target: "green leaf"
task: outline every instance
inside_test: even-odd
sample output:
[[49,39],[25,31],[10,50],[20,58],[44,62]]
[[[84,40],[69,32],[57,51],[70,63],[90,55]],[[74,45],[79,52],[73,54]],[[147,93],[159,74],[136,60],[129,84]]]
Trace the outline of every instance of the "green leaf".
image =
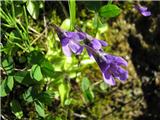
[[2,97],[7,96],[8,93],[12,91],[14,84],[13,76],[7,76],[9,77],[5,80],[3,80],[0,86],[0,96]]
[[33,65],[30,72],[31,78],[37,80],[38,81],[42,80],[43,76],[41,72],[41,70],[40,66],[36,64],[37,65]]
[[117,6],[112,4],[109,4],[102,6],[99,11],[100,16],[109,18],[117,16],[121,13],[121,9]]
[[44,106],[40,101],[35,101],[34,104],[35,104],[35,108],[39,116],[43,117],[44,119],[45,115]]
[[94,100],[94,96],[93,92],[91,88],[90,82],[88,78],[84,78],[81,83],[81,87],[84,97],[87,102],[92,102]]
[[27,74],[27,71],[17,71],[19,72],[15,73],[14,78],[18,83],[23,83],[23,81]]
[[10,106],[13,113],[18,119],[21,119],[23,116],[23,112],[21,107],[18,101],[17,100],[13,100],[10,102]]
[[64,105],[64,101],[68,98],[70,89],[69,84],[65,83],[61,83],[58,87],[59,92],[61,101],[61,105],[63,106]]
[[30,0],[29,0],[27,5],[27,9],[30,14],[31,15],[33,19],[37,19],[39,15],[39,10],[40,6],[39,2],[34,1]]
[[15,81],[19,83],[27,86],[36,84],[39,82],[36,80],[31,78],[30,73],[29,71],[19,71],[15,73],[14,77]]
[[37,98],[39,101],[45,104],[50,105],[54,96],[51,92],[47,91],[40,93]]
[[53,73],[54,75],[54,69],[52,65],[48,60],[44,60],[41,64],[41,66],[40,64],[43,75],[47,76],[48,77],[54,77]]
[[0,89],[0,97],[2,97],[6,96],[9,92],[9,90],[7,86],[6,85],[6,80],[4,80],[1,82]]
[[65,19],[62,23],[60,27],[65,30],[68,31],[70,30],[70,21],[71,23],[70,19],[66,18],[68,19]]
[[37,89],[34,87],[30,87],[22,94],[24,95],[22,95],[24,100],[27,102],[31,102],[37,97],[38,93]]
[[82,83],[81,81],[81,85],[82,91],[84,91],[88,90],[90,86],[90,82],[88,78],[83,78]]
[[[37,52],[35,49],[34,51],[30,52],[28,56],[28,60],[29,64],[36,64],[40,65],[43,61],[44,60],[44,56],[41,52],[37,50]],[[36,59],[35,60],[35,58],[36,58]]]
[[2,66],[4,70],[5,70],[7,74],[10,74],[13,70],[13,61],[12,57],[8,57],[8,58],[2,61]]
[[91,87],[90,89],[85,91],[84,94],[85,100],[91,102],[93,102],[94,98],[94,95],[92,89],[91,91]]
[[13,76],[8,76],[7,81],[7,85],[10,91],[12,91],[12,89],[14,85],[14,83]]

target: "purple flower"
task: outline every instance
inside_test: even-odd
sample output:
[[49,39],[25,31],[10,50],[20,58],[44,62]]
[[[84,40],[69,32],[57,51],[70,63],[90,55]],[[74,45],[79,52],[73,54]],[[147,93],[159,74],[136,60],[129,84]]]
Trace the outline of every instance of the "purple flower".
[[148,8],[147,7],[138,5],[133,6],[144,16],[150,16],[151,14],[151,12],[146,10],[148,10]]
[[115,85],[115,81],[114,78],[116,78],[122,81],[125,81],[128,77],[128,72],[122,68],[120,67],[123,66],[127,66],[127,62],[121,57],[119,57],[107,54],[100,51],[96,51],[91,48],[87,46],[85,47],[91,52],[93,56],[100,68],[105,82],[108,84],[113,85]]
[[72,52],[78,55],[82,53],[83,49],[83,46],[81,45],[80,44],[81,41],[85,39],[85,35],[84,37],[83,33],[79,32],[67,32],[62,30],[58,27],[55,25],[52,26],[56,29],[55,30],[57,33],[61,43],[63,52],[66,56],[70,57],[72,53]]
[[125,81],[128,77],[128,72],[122,68],[121,69],[121,65],[126,66],[127,66],[127,63],[123,58],[111,55],[106,54],[105,56],[104,54],[104,59],[103,59],[100,57],[95,57],[95,59],[100,68],[102,72],[103,77],[105,82],[111,85],[115,85],[115,81],[114,78],[116,78],[122,81]]
[[[94,38],[91,36],[85,33],[84,34],[86,37],[85,42],[84,40],[85,45],[86,45],[93,49],[93,50],[102,51],[102,47],[106,47],[108,45],[105,41],[96,39],[97,38]],[[91,51],[87,49],[87,51],[90,57],[92,58],[93,57],[91,52],[89,52]]]
[[84,46],[80,45],[80,40],[81,42],[84,38],[83,35],[79,32],[65,32],[64,35],[61,40],[62,47],[63,53],[67,56],[71,56],[72,52],[78,55],[82,53],[83,49],[83,47]]
[[[62,30],[58,27],[55,25],[53,25],[54,28],[57,33],[59,38],[62,45],[62,49],[65,55],[67,56],[71,56],[72,52],[78,55],[81,54],[85,46],[86,50],[87,49],[89,56],[94,58],[99,66],[100,68],[105,82],[111,85],[115,85],[115,81],[114,78],[116,78],[122,81],[125,81],[128,77],[128,72],[120,66],[127,66],[127,63],[123,58],[111,55],[104,53],[102,48],[103,46],[107,46],[107,43],[104,41],[96,39],[89,35],[80,31],[81,32],[67,32]],[[82,43],[82,44],[79,43],[83,42]]]
[[107,46],[107,43],[105,41],[101,40],[100,40],[93,38],[92,41],[87,45],[96,50],[98,50],[102,49],[102,46]]

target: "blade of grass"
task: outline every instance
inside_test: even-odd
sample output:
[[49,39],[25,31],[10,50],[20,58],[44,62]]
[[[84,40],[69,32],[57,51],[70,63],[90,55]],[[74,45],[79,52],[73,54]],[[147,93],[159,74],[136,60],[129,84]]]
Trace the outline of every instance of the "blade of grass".
[[16,45],[24,51],[28,52],[25,48],[24,46],[23,46],[18,43],[12,42],[5,34],[5,37],[8,41],[9,43],[14,44]]
[[10,26],[13,26],[13,24],[11,24],[12,22],[8,15],[0,8],[0,17],[4,19]]
[[26,9],[25,5],[23,5],[23,8],[25,20],[27,29],[28,31],[28,19]]
[[11,4],[12,10],[12,15],[14,19],[15,17],[15,10],[14,5],[14,1],[10,1],[13,3]]

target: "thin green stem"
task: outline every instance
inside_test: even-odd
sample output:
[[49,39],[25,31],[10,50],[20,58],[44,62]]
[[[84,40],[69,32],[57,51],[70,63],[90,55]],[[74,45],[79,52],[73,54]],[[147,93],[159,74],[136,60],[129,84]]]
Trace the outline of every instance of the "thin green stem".
[[76,1],[74,0],[69,0],[69,5],[70,19],[70,30],[72,31],[74,28],[75,23],[76,19]]

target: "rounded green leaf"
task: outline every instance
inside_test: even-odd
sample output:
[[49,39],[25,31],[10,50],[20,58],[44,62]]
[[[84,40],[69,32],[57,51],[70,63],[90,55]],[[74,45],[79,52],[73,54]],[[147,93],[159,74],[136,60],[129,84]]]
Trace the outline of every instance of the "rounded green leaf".
[[88,78],[83,78],[82,82],[81,83],[81,88],[83,92],[89,89],[90,85],[90,80],[89,82]]
[[38,92],[38,91],[36,87],[30,87],[22,94],[24,95],[22,95],[24,100],[29,103],[33,101],[34,99],[35,101],[36,96],[37,98]]
[[14,80],[19,83],[27,86],[37,84],[39,81],[36,80],[31,78],[30,72],[28,71],[19,71],[15,73],[14,76]]
[[60,96],[61,102],[62,107],[64,104],[64,102],[68,97],[70,89],[69,86],[70,88],[69,84],[65,83],[61,83],[63,84],[60,84],[58,88]]
[[81,83],[81,90],[82,88],[83,95],[85,99],[85,101],[90,102],[92,102],[94,100],[94,96],[91,86],[90,82],[88,78],[83,78],[82,82]]
[[38,95],[37,99],[41,102],[48,105],[51,105],[54,95],[54,94],[48,91],[44,91],[46,92],[42,92]]
[[19,82],[17,83],[22,83],[27,74],[27,71],[17,71],[19,72],[15,73],[14,77],[15,81]]
[[0,97],[8,96],[6,95],[11,91],[12,91],[14,84],[13,76],[8,76],[8,78],[2,81],[0,87]]
[[52,65],[48,60],[44,60],[41,64],[40,67],[41,65],[41,70],[43,74],[44,75],[48,77],[55,77],[53,76],[54,72],[54,69]]
[[39,116],[43,117],[44,119],[45,115],[44,106],[40,101],[35,101],[34,104],[35,104],[35,108]]
[[39,2],[37,2],[29,0],[27,5],[27,9],[30,14],[31,15],[33,19],[37,19],[39,15],[39,6],[40,8],[39,4],[40,6]]
[[2,61],[2,66],[6,73],[9,74],[13,71],[13,66],[14,68],[13,64],[13,60],[12,57],[8,57],[8,58]]
[[7,85],[10,91],[12,91],[12,89],[14,85],[14,83],[13,76],[8,76],[7,81]]
[[33,65],[30,72],[31,78],[37,80],[38,81],[42,80],[43,76],[41,72],[41,70],[40,66],[36,64],[37,65]]
[[121,9],[117,6],[112,4],[107,4],[109,5],[105,5],[100,8],[99,12],[100,16],[109,18],[117,16],[121,13]]
[[65,30],[69,30],[70,28],[70,19],[66,18],[68,19],[65,19],[62,23],[60,27]]

